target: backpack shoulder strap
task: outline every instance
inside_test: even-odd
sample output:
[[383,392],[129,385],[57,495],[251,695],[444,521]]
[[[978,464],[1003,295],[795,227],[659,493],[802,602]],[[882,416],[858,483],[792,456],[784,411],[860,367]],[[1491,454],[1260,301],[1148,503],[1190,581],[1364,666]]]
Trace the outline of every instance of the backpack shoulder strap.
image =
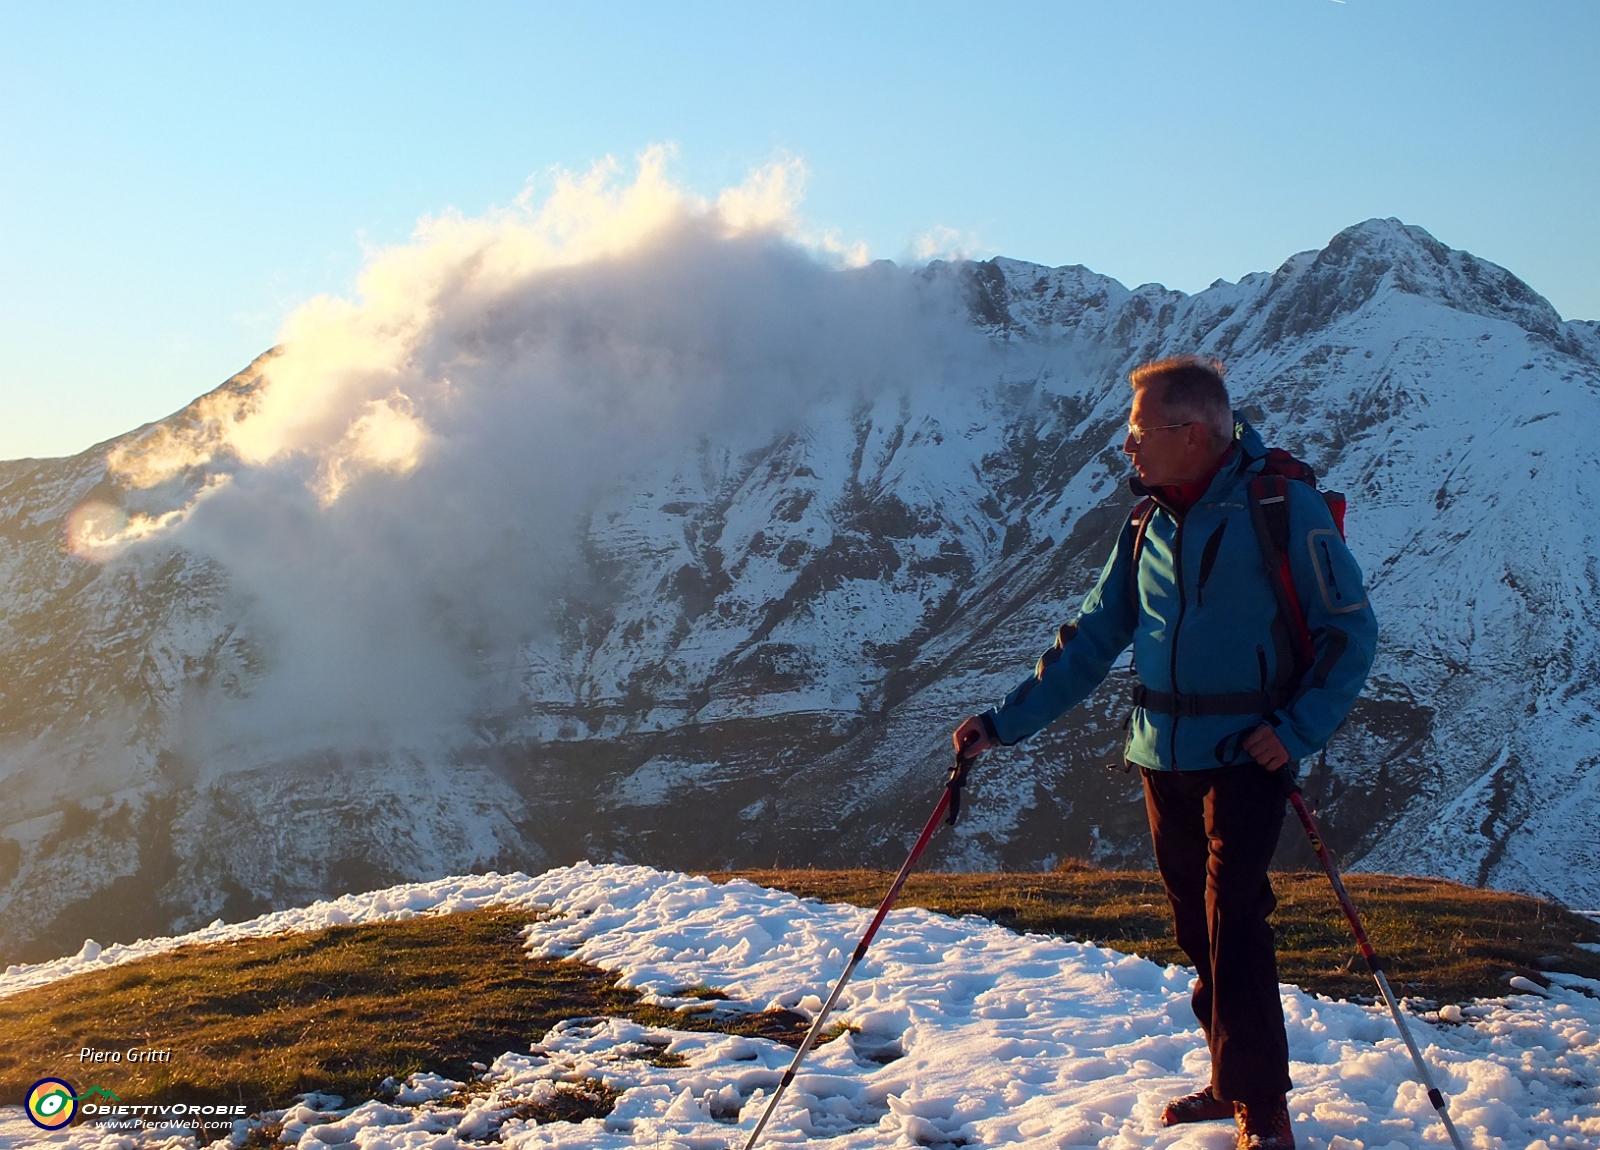
[[1135,621],[1137,618],[1138,584],[1138,575],[1145,535],[1157,505],[1151,497],[1144,497],[1132,510],[1129,521],[1134,530],[1132,554],[1129,566],[1127,602],[1132,605]]
[[1263,473],[1251,479],[1247,487],[1249,509],[1266,569],[1278,603],[1280,613],[1295,640],[1296,656],[1300,673],[1311,666],[1314,656],[1311,638],[1302,606],[1293,580],[1289,557],[1290,529],[1288,499],[1289,484],[1296,481],[1279,474]]
[[[1262,477],[1273,477],[1302,482],[1319,491],[1327,507],[1341,538],[1345,538],[1345,526],[1346,498],[1344,493],[1320,488],[1315,470],[1307,463],[1282,448],[1274,447],[1268,449],[1262,460],[1264,465],[1261,472]],[[1287,540],[1287,518],[1285,513],[1283,520],[1283,539]]]
[[1146,497],[1137,504],[1130,515],[1130,522],[1134,527],[1135,531],[1131,566],[1136,578],[1142,552],[1144,537],[1156,506],[1152,498]]

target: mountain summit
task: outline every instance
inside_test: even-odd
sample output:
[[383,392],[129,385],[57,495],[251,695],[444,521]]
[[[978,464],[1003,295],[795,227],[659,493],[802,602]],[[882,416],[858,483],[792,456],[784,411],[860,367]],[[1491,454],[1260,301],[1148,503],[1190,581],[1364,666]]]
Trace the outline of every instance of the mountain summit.
[[[896,864],[942,776],[952,724],[1012,688],[1091,585],[1129,506],[1120,451],[1130,367],[1158,355],[1193,350],[1225,360],[1235,400],[1267,438],[1305,458],[1350,499],[1349,533],[1383,627],[1378,661],[1364,698],[1304,782],[1346,862],[1600,904],[1590,845],[1600,832],[1600,553],[1595,428],[1600,427],[1600,327],[1566,321],[1516,276],[1395,220],[1368,220],[1278,267],[1190,295],[1012,259],[837,271],[810,267],[782,246],[695,236],[626,262],[563,270],[495,290],[430,296],[394,373],[319,442],[331,391],[361,373],[344,361],[310,374],[292,343],[170,418],[70,458],[0,463],[0,947],[33,958],[82,940],[180,929],[359,889],[487,868],[532,870],[581,858],[678,867]],[[1131,677],[1117,672],[1090,702],[1029,743],[984,759],[967,819],[937,845],[945,868],[1039,868],[1065,856],[1135,863],[1147,850],[1138,780],[1115,770]],[[661,379],[674,381],[673,404],[639,402]]]

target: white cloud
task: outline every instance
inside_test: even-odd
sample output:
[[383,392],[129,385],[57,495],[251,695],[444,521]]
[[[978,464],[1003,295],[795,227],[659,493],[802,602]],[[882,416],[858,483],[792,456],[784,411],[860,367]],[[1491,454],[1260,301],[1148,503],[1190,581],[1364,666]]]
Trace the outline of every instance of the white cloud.
[[482,699],[485,666],[511,666],[519,644],[538,632],[566,573],[578,524],[599,495],[654,458],[679,455],[702,436],[760,442],[826,397],[915,385],[951,369],[942,289],[912,275],[852,269],[866,254],[800,217],[804,166],[785,157],[714,197],[694,196],[669,180],[665,148],[643,153],[630,177],[610,158],[581,175],[558,172],[550,192],[471,219],[452,212],[422,221],[409,244],[371,253],[355,299],[314,298],[285,322],[278,351],[255,364],[260,380],[212,393],[181,420],[155,428],[110,457],[127,505],[81,509],[72,545],[84,556],[129,560],[173,544],[213,559],[229,574],[250,634],[271,669],[243,702],[212,701],[219,713],[194,726],[222,739],[293,726],[359,729],[459,715]]
[[914,235],[908,245],[907,255],[911,263],[925,263],[935,260],[954,261],[975,258],[986,249],[976,235],[943,225],[936,225],[923,232]]

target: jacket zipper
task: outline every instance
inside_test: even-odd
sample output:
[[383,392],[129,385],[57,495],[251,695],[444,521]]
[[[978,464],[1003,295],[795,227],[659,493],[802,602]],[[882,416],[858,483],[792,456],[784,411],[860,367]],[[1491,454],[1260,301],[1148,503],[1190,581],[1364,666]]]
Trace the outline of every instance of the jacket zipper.
[[[1178,589],[1179,610],[1172,634],[1170,675],[1173,695],[1181,694],[1177,677],[1178,669],[1178,638],[1186,608],[1186,597],[1182,568],[1182,544],[1184,517],[1174,516],[1177,526],[1174,538],[1175,581]],[[1174,713],[1169,734],[1169,752],[1173,770],[1177,770],[1176,735],[1180,716]]]

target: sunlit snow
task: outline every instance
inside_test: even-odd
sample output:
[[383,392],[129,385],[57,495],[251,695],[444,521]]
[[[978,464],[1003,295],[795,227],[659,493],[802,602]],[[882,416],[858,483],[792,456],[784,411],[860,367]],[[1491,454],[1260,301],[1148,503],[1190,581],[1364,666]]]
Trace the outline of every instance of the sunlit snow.
[[[983,920],[895,910],[843,998],[837,1018],[855,1029],[812,1053],[762,1142],[854,1148],[960,1145],[1229,1148],[1230,1122],[1164,1130],[1157,1124],[1163,1101],[1206,1081],[1208,1056],[1187,1004],[1191,971],[1052,936],[1019,935]],[[740,881],[727,884],[645,868],[581,864],[540,875],[469,876],[403,886],[131,946],[86,947],[76,956],[6,971],[0,995],[191,943],[512,903],[530,908],[525,942],[531,955],[573,957],[622,974],[623,983],[667,1004],[687,1004],[674,993],[701,984],[725,990],[733,1007],[816,1010],[872,912],[803,899]],[[571,1020],[499,1057],[482,1076],[490,1092],[452,1103],[455,1084],[434,1074],[414,1077],[391,1104],[371,1100],[344,1110],[316,1095],[282,1114],[285,1141],[301,1147],[452,1148],[496,1138],[506,1147],[741,1147],[793,1052],[773,1042],[724,1035],[657,1030],[620,1019]],[[1482,1150],[1600,1148],[1600,982],[1557,974],[1551,989],[1466,1005],[1455,1023],[1417,1015],[1411,1025],[1469,1143]],[[1284,986],[1295,1091],[1289,1096],[1297,1138],[1306,1150],[1358,1150],[1445,1145],[1392,1022],[1378,1009],[1321,998]],[[511,1115],[514,1107],[588,1077],[622,1092],[608,1118],[533,1126]],[[81,1126],[55,1136],[31,1128],[20,1108],[0,1110],[0,1146],[127,1147],[128,1137]],[[642,1056],[663,1046],[685,1065],[660,1067]]]

